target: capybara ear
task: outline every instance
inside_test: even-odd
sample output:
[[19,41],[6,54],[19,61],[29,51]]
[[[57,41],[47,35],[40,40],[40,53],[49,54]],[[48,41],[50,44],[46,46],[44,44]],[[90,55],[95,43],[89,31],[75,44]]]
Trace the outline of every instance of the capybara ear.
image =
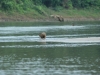
[[41,39],[45,39],[46,37],[46,33],[44,32],[40,33],[39,35]]

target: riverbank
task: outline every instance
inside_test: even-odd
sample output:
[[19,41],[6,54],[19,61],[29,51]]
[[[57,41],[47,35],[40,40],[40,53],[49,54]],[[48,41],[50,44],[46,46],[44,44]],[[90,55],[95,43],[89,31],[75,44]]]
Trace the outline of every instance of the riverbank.
[[55,11],[50,9],[46,9],[42,14],[38,12],[30,11],[20,13],[18,12],[0,12],[0,22],[13,22],[11,21],[16,22],[59,22],[59,20],[55,18],[52,18],[51,15],[59,15],[63,17],[65,22],[70,21],[100,21],[100,11],[98,10],[67,10],[63,9],[65,10]]

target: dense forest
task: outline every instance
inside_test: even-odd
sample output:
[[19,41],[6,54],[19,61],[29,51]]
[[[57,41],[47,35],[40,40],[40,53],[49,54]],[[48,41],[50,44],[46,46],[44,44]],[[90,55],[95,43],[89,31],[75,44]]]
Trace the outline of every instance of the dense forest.
[[33,9],[38,10],[38,6],[42,6],[53,9],[54,10],[57,8],[74,9],[87,9],[91,8],[100,9],[100,0],[0,0],[0,11],[10,11],[8,10],[13,11],[17,11],[26,10],[24,11],[28,10],[32,10]]

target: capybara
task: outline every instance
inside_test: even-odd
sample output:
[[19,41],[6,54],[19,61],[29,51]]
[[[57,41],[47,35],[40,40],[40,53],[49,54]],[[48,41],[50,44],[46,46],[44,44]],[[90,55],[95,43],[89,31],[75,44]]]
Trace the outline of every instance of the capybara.
[[46,37],[46,33],[44,32],[40,33],[39,35],[41,39],[45,39]]

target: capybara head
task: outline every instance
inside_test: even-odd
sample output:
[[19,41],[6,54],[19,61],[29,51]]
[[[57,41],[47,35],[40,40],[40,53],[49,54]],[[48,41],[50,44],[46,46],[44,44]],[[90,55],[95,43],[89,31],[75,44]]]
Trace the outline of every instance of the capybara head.
[[44,32],[40,33],[39,35],[41,39],[45,39],[46,37],[46,33]]

